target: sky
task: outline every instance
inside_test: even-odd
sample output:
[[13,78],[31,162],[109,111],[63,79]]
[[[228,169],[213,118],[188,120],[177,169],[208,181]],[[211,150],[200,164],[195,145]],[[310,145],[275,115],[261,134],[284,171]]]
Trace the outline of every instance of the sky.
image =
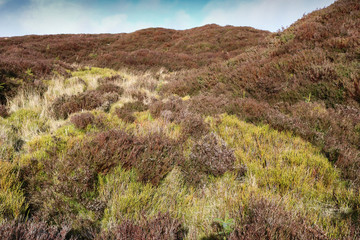
[[259,29],[273,31],[289,26],[305,14],[332,4],[335,0],[172,0],[81,0],[0,0],[0,37],[17,36],[36,34],[85,33],[126,33],[150,27],[161,27],[182,30],[214,23],[223,26],[227,25],[240,26],[249,26]]

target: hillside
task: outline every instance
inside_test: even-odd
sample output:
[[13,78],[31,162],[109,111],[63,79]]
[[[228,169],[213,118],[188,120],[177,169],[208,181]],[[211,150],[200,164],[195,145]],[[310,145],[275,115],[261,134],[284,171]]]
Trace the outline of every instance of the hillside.
[[[0,38],[0,68],[2,81],[7,81],[9,91],[12,86],[17,85],[17,81],[10,81],[11,78],[29,79],[42,78],[52,75],[55,71],[65,75],[65,70],[72,69],[73,64],[112,68],[117,69],[125,67],[138,70],[158,69],[163,67],[169,70],[176,70],[196,68],[227,59],[241,53],[246,47],[258,45],[269,32],[257,30],[247,27],[222,27],[215,25],[206,26],[182,31],[158,28],[141,30],[130,34],[71,35],[30,36],[7,38]],[[0,94],[0,98],[4,103],[4,97]],[[31,70],[31,77],[26,71]]]
[[25,36],[0,39],[0,239],[356,239],[360,238],[360,32],[360,2],[356,0],[338,0],[329,7],[312,12],[282,31],[274,33],[243,27],[209,25],[182,31],[158,28],[146,29],[127,34]]

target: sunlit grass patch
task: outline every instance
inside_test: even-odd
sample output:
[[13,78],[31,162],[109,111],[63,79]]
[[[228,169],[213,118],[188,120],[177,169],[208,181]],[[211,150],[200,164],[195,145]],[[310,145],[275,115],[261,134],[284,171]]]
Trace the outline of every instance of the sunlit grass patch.
[[0,160],[0,223],[5,220],[11,220],[18,219],[23,214],[27,207],[27,203],[26,203],[24,194],[21,188],[22,184],[18,178],[17,171],[14,165],[8,162]]

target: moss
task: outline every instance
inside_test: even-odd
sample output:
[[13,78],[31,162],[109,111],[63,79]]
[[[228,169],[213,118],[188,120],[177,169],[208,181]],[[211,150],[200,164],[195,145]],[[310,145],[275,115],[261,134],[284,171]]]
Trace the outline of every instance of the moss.
[[110,77],[114,76],[118,74],[117,72],[111,69],[107,68],[88,67],[86,67],[77,71],[71,72],[72,76],[77,77],[82,77],[84,78],[94,76],[99,77],[97,76],[106,77]]

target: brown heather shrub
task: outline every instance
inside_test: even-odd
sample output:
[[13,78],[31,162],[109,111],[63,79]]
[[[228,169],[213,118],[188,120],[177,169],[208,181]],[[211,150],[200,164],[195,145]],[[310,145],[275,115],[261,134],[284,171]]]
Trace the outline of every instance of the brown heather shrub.
[[188,103],[184,101],[178,97],[170,97],[167,101],[163,102],[164,101],[157,100],[151,104],[149,108],[151,113],[153,117],[160,117],[169,122],[174,122],[181,125],[183,129],[182,135],[185,139],[191,136],[191,137],[198,138],[205,134],[209,131],[208,125],[204,122],[203,118],[200,114],[195,111],[191,111]]
[[123,120],[127,122],[134,122],[136,119],[133,115],[134,112],[139,112],[146,111],[148,108],[147,104],[146,106],[142,101],[137,101],[133,102],[125,103],[121,108],[117,108],[115,112],[118,117]]
[[0,117],[3,117],[4,118],[8,116],[9,115],[8,112],[7,107],[5,105],[1,105],[0,103]]
[[165,214],[159,213],[157,217],[149,220],[143,220],[139,223],[135,223],[129,220],[126,220],[119,225],[111,229],[110,231],[102,233],[99,239],[110,240],[126,240],[130,239],[135,240],[143,240],[147,239],[152,240],[180,240],[185,238],[185,234],[186,232],[181,223],[177,220],[172,219],[168,213]]
[[104,111],[108,111],[112,103],[116,102],[119,98],[120,94],[123,90],[119,87],[114,85],[103,85],[103,88],[99,87],[99,89],[85,92],[75,95],[71,96],[63,95],[57,98],[54,102],[51,107],[54,114],[56,118],[61,119],[66,119],[70,114],[84,110],[92,110],[101,107]]
[[[43,159],[31,159],[30,164],[21,169],[21,178],[24,183],[24,189],[30,205],[30,215],[38,218],[43,221],[58,224],[65,222],[75,225],[80,229],[96,229],[96,221],[101,219],[105,206],[104,202],[97,200],[96,186],[99,174],[106,174],[119,165],[126,169],[135,168],[138,173],[139,181],[151,183],[156,186],[182,159],[182,153],[178,143],[160,134],[155,134],[144,137],[137,137],[118,130],[112,130],[93,134],[89,134],[81,141],[75,140],[69,148],[59,152],[59,148],[64,145],[61,139],[54,138],[54,147],[46,151],[47,156]],[[79,212],[92,212],[90,223],[84,215]],[[85,231],[80,234],[87,234]]]
[[109,83],[105,84],[101,84],[100,86],[98,86],[96,90],[100,93],[102,94],[107,93],[116,93],[121,96],[123,94],[124,90],[124,89],[116,85]]
[[351,97],[355,100],[360,103],[360,79],[359,75],[356,79],[354,76],[353,81],[354,89],[353,93],[351,90],[350,93]]
[[131,96],[132,98],[137,100],[138,101],[143,102],[146,98],[146,96],[147,98],[146,93],[139,91],[135,91],[131,93]]
[[166,110],[169,111],[170,111],[176,114],[180,113],[185,107],[185,105],[181,98],[172,96],[164,102],[160,100],[157,100],[151,104],[149,109],[152,116],[156,118],[160,117],[161,116],[161,112]]
[[192,112],[186,110],[181,112],[180,113],[179,119],[175,122],[179,122],[182,127],[183,131],[182,133],[183,137],[188,138],[188,137],[199,138],[205,134],[209,132],[209,128],[208,124],[205,123],[203,118],[200,114]]
[[13,240],[64,240],[71,239],[75,240],[75,238],[69,237],[70,228],[65,226],[60,228],[53,226],[49,226],[45,223],[41,222],[33,222],[19,223],[13,222],[11,223],[4,223],[0,225],[0,239]]
[[150,182],[155,185],[158,185],[159,183],[172,169],[176,165],[182,160],[181,152],[176,141],[172,140],[161,134],[154,134],[143,137],[136,137],[121,131],[112,130],[95,135],[95,138],[86,144],[88,147],[87,152],[96,164],[97,166],[97,172],[106,172],[111,168],[119,163],[124,169],[129,169],[133,168],[137,169],[139,176],[139,181],[146,182]]
[[114,75],[114,76],[107,77],[103,77],[98,79],[98,83],[101,85],[112,84],[115,82],[120,81],[124,81],[124,78],[122,76],[118,75]]
[[63,95],[57,98],[52,105],[52,109],[54,114],[56,118],[61,119],[66,119],[70,114],[81,111],[82,110],[91,110],[101,106],[102,104],[101,95],[94,91],[88,91],[90,92],[85,92],[77,95],[71,96]]
[[[183,170],[188,181],[193,184],[197,184],[200,183],[203,177],[210,174],[217,177],[223,175],[225,172],[234,170],[234,166],[236,159],[235,155],[233,150],[228,148],[226,144],[223,140],[213,133],[210,133],[195,143],[191,150],[188,162],[184,163]],[[242,174],[246,173],[242,170]]]
[[84,129],[90,124],[94,123],[95,119],[94,115],[91,113],[79,113],[81,114],[77,114],[71,117],[71,120],[70,120],[75,126],[76,127],[80,129]]
[[281,203],[265,199],[257,199],[253,196],[249,202],[249,206],[243,209],[239,213],[240,221],[233,232],[230,234],[229,239],[234,240],[257,239],[277,239],[282,240],[291,239],[298,240],[321,239],[328,239],[324,231],[317,226],[312,226],[308,224],[306,219],[294,212],[287,212]]

